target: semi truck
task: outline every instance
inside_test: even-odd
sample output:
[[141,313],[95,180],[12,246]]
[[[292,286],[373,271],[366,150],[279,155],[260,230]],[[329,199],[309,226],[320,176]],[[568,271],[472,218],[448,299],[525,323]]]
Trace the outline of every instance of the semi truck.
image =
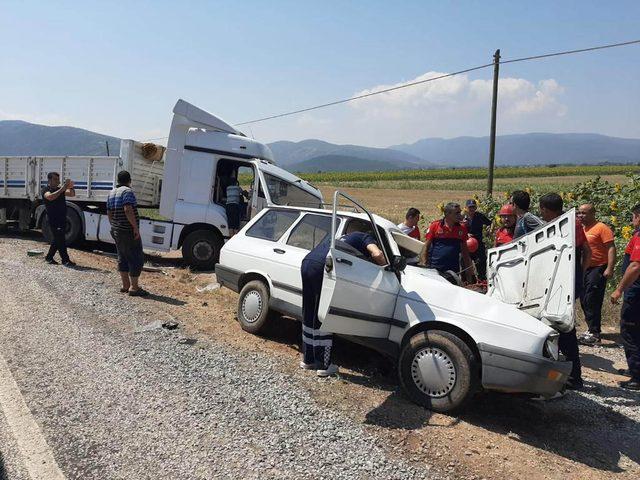
[[212,269],[219,258],[220,249],[230,236],[225,208],[226,186],[237,179],[246,190],[241,210],[241,224],[245,224],[266,206],[288,205],[292,206],[321,207],[323,199],[319,189],[276,165],[269,147],[248,137],[220,118],[181,99],[175,105],[166,149],[160,146],[141,143],[133,140],[121,140],[119,156],[0,156],[0,229],[6,228],[9,223],[15,223],[21,231],[40,227],[46,239],[50,239],[47,215],[40,192],[47,184],[47,174],[52,171],[59,172],[62,182],[70,178],[75,184],[76,197],[67,197],[66,241],[70,246],[86,240],[114,243],[106,210],[108,192],[116,186],[119,170],[130,171],[139,208],[158,209],[158,214],[150,218],[140,215],[140,233],[144,249],[162,252],[181,250],[186,264],[199,269]]

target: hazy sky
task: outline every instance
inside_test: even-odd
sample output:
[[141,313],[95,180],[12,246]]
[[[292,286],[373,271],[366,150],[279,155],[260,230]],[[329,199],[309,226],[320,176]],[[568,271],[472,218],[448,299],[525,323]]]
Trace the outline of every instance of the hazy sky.
[[[233,123],[349,97],[368,91],[490,62],[495,48],[500,48],[505,59],[640,38],[640,1],[538,1],[534,2],[372,1],[152,1],[101,2],[0,1],[0,119],[18,119],[52,125],[71,125],[126,138],[144,139],[167,136],[174,102],[181,97]],[[499,103],[498,134],[538,131],[557,132],[592,132],[624,137],[640,137],[640,44],[597,52],[502,66]],[[262,142],[316,138],[334,142],[381,146],[414,141],[426,137],[482,136],[488,134],[492,70],[488,69],[306,114],[240,128]]]

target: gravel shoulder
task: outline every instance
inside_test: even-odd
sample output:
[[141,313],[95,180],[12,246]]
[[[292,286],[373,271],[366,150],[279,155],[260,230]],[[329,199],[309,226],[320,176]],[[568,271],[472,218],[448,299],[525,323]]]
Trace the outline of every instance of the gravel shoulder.
[[[617,388],[616,368],[624,367],[623,351],[615,345],[613,327],[601,348],[581,348],[588,389],[551,402],[535,402],[506,395],[480,395],[465,414],[455,417],[433,414],[407,401],[399,391],[393,367],[375,352],[338,340],[336,361],[342,366],[340,377],[323,381],[297,368],[300,326],[290,319],[280,318],[262,338],[243,333],[234,319],[237,295],[224,289],[200,293],[195,289],[215,281],[214,275],[170,268],[164,273],[145,273],[142,282],[155,296],[144,300],[118,296],[113,258],[73,250],[73,257],[86,270],[74,271],[43,265],[41,259],[26,257],[26,250],[43,245],[28,239],[1,239],[0,246],[0,300],[13,311],[0,317],[0,350],[11,363],[12,371],[42,428],[54,437],[52,445],[59,463],[70,478],[150,478],[161,469],[171,477],[320,478],[524,478],[637,478],[640,474],[640,396]],[[181,327],[174,333],[152,327],[157,320],[177,319]],[[177,267],[179,260],[154,258],[159,265]],[[32,309],[24,309],[25,299],[31,299]]]

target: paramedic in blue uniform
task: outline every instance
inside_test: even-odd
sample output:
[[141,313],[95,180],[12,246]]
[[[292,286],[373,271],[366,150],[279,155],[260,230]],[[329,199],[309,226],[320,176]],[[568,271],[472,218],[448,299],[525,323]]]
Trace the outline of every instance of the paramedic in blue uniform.
[[58,252],[61,258],[62,264],[66,266],[73,266],[76,264],[71,261],[68,255],[65,238],[66,224],[66,197],[75,197],[74,183],[69,179],[66,179],[63,185],[60,185],[60,175],[56,172],[49,172],[47,176],[48,180],[48,185],[42,191],[42,196],[46,210],[47,217],[51,233],[52,241],[48,252],[45,257],[45,261],[50,264],[57,264],[53,256]]
[[441,272],[452,271],[460,274],[460,257],[462,256],[464,268],[463,274],[471,284],[475,276],[473,272],[471,258],[467,246],[468,231],[463,222],[460,205],[456,203],[448,203],[444,208],[444,218],[435,221],[430,224],[425,235],[425,242],[420,257],[420,264],[437,270]]
[[[302,312],[303,316],[302,339],[302,348],[303,358],[300,364],[301,368],[309,370],[317,370],[317,375],[322,377],[337,374],[338,367],[331,363],[331,355],[333,334],[321,331],[321,325],[318,318],[318,311],[326,258],[330,249],[330,235],[327,235],[319,244],[306,255],[302,262],[301,268],[303,299]],[[380,265],[386,265],[385,256],[378,246],[374,238],[369,234],[361,232],[353,232],[339,239],[357,250],[367,258]]]
[[624,254],[629,256],[626,262],[623,277],[616,289],[611,295],[611,303],[617,304],[620,298],[624,293],[624,299],[621,311],[620,331],[623,345],[629,369],[630,380],[619,383],[621,387],[631,390],[640,391],[640,234],[638,230],[640,225],[640,203],[632,209],[633,218],[632,220],[635,231]]

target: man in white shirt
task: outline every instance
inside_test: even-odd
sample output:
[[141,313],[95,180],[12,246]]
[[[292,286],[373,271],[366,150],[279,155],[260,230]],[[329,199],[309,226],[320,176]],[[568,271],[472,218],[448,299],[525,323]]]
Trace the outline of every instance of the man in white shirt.
[[407,212],[404,222],[397,225],[398,228],[405,234],[420,241],[420,234],[418,226],[418,223],[420,219],[420,212],[418,209],[411,207]]

